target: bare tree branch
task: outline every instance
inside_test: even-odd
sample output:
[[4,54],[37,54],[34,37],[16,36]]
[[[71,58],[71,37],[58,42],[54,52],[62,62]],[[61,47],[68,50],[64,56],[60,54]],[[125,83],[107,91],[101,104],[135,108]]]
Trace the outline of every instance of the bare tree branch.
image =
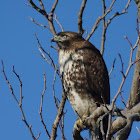
[[48,18],[48,16],[46,12],[46,11],[41,9],[37,6],[36,5],[32,0],[27,0],[29,1],[31,5],[30,5],[26,3],[25,2],[26,5],[32,7],[33,8],[43,15],[47,17],[45,18]]
[[[101,48],[101,52],[100,50],[101,54],[102,56],[104,52],[104,46],[106,38],[105,33],[106,35],[106,30],[107,28],[105,24],[105,16],[103,19],[103,31],[102,35]],[[103,16],[105,14],[105,10],[106,8],[105,4],[105,0],[102,0],[103,5],[102,3],[103,7]]]
[[[62,96],[62,98],[59,106],[58,109],[56,118],[52,126],[51,138],[49,139],[54,140],[55,140],[57,136],[56,133],[57,133],[57,129],[61,119],[62,115],[64,114],[63,111],[65,104],[66,100],[66,96],[63,91]],[[50,65],[54,67],[55,71],[58,75],[58,76],[62,78],[60,74],[59,75],[59,70],[58,69],[54,63],[53,60],[47,52],[45,52],[40,43],[36,35],[35,36],[39,45],[39,47],[38,48],[41,53],[43,57]],[[41,50],[41,49],[48,55],[51,61],[51,62],[47,59]],[[56,75],[55,76],[56,78]]]
[[64,119],[66,112],[65,112],[62,117],[61,126],[62,138],[62,140],[66,140],[64,133]]
[[101,17],[99,17],[96,21],[96,22],[91,31],[87,37],[86,40],[89,40],[92,35],[99,25],[100,21],[105,18],[106,15],[111,11],[112,11],[112,8],[116,0],[113,0],[113,1],[110,6],[106,13]]
[[42,1],[43,0],[39,0],[40,5],[42,10],[45,10],[44,5]]
[[140,131],[138,127],[135,128],[138,130],[139,134],[140,132]]
[[55,68],[54,80],[52,85],[53,91],[53,96],[55,104],[57,109],[60,108],[58,106],[58,102],[55,96],[55,90],[54,86],[56,79],[57,68],[56,70]]
[[51,14],[54,14],[58,1],[59,0],[55,0],[55,1],[53,5],[51,10]]
[[[103,30],[101,42],[101,51],[100,51],[103,56],[105,43],[106,37],[106,33],[108,26],[115,17],[126,13],[128,12],[126,11],[128,8],[130,4],[131,0],[128,0],[128,2],[125,7],[123,11],[119,13],[120,12],[116,12],[106,23],[105,20],[105,16],[103,19]],[[105,1],[103,0],[103,16],[105,13],[105,7],[106,9],[105,5]]]
[[14,98],[14,99],[18,105],[19,107],[23,118],[22,119],[29,130],[30,133],[33,139],[36,140],[40,137],[40,132],[36,138],[35,137],[32,130],[32,125],[33,124],[29,125],[24,114],[24,112],[22,106],[23,95],[22,94],[22,82],[19,75],[17,74],[14,68],[14,65],[13,67],[13,71],[17,78],[18,78],[20,85],[20,103],[18,100],[15,95],[12,87],[7,77],[5,72],[4,67],[3,61],[1,61],[2,65],[2,71],[4,75],[6,81],[9,86],[9,87],[11,91],[11,93]]
[[[136,105],[136,106],[129,110],[123,110],[119,108],[118,109],[115,105],[112,111],[112,116],[116,116],[118,117],[111,121],[112,126],[111,124],[111,126],[110,137],[112,137],[116,132],[120,132],[117,135],[120,137],[120,135],[126,134],[125,135],[126,138],[127,136],[128,138],[129,132],[128,126],[132,125],[134,121],[140,121],[140,112],[139,107],[140,109],[140,103]],[[113,106],[109,105],[104,106],[102,105],[96,109],[93,113],[93,114],[86,118],[85,123],[84,121],[84,125],[91,126],[92,123],[93,125],[98,121],[96,120],[102,120],[104,116],[108,115],[110,112],[112,107]],[[121,137],[121,138],[125,138],[123,137]],[[127,128],[128,130],[125,129]]]
[[139,24],[139,22],[137,18],[137,28],[136,29],[138,33],[139,38],[140,37],[140,33]]
[[43,125],[47,135],[48,135],[49,140],[51,137],[44,122],[42,114],[43,98],[46,90],[47,89],[46,84],[46,78],[45,73],[43,73],[44,79],[44,89],[42,94],[41,95],[41,101],[39,113],[41,121]]
[[66,140],[64,133],[64,118],[67,111],[64,113],[63,112],[62,118],[59,125],[60,127],[60,128],[62,135],[62,140]]
[[126,127],[124,127],[119,131],[118,131],[116,135],[115,140],[118,140],[119,138],[119,140],[123,138],[123,139],[127,139],[131,131],[131,126],[132,128],[133,121],[140,121],[140,114],[136,113],[131,114],[128,118],[127,116],[127,124],[124,126]]
[[123,110],[125,111],[121,110],[120,111],[121,116],[118,117],[112,121],[112,125],[110,133],[111,136],[115,134],[117,132],[125,127],[127,123],[129,123],[130,118],[131,120],[131,122],[136,121],[140,121],[140,114],[139,110],[140,106],[140,103],[136,105],[136,106],[129,110]]
[[123,76],[124,77],[125,77],[124,70],[124,64],[122,60],[121,54],[120,53],[118,54],[120,58],[121,64],[122,69],[121,72]]
[[56,35],[56,33],[53,22],[53,16],[58,2],[58,0],[55,0],[55,1],[52,7],[51,12],[49,15],[48,20],[49,25],[52,33],[54,35],[52,36]]
[[[140,100],[140,61],[136,63],[135,66],[134,72],[133,79],[131,87],[131,92],[130,90],[129,98],[127,103],[127,107],[130,108],[131,108],[135,105],[140,102],[139,98]],[[137,24],[138,38],[136,42],[135,47],[138,46],[137,50],[136,59],[136,60],[140,59],[140,40],[139,42],[140,38],[139,33],[140,32],[139,25],[137,22]],[[139,13],[140,9],[140,2],[137,3],[139,4],[135,3],[137,4],[138,12],[138,21],[139,23],[140,21],[140,13],[139,15],[140,11]],[[139,32],[138,30],[139,28]]]
[[57,34],[56,33],[53,22],[53,18],[54,12],[56,8],[58,1],[59,0],[55,0],[53,7],[52,5],[51,13],[49,14],[46,12],[43,4],[41,0],[39,0],[41,8],[41,9],[37,6],[36,5],[32,0],[27,0],[29,1],[31,5],[27,4],[25,5],[32,7],[33,8],[43,15],[45,15],[43,16],[47,19],[49,26],[49,28],[51,32],[53,35],[53,36]]
[[39,23],[36,22],[33,18],[29,17],[28,17],[32,22],[39,26],[44,27],[50,30],[50,28],[45,25],[43,25]]
[[113,62],[113,64],[110,72],[109,73],[109,77],[111,75],[112,71],[113,71],[115,66],[116,58],[115,58]]
[[[49,53],[47,53],[42,47],[40,43],[38,38],[37,37],[35,33],[35,35],[36,39],[39,45],[38,49],[39,49],[40,52],[42,57],[54,68],[54,71],[55,69],[59,77],[61,77],[61,75],[60,75],[58,67],[55,65],[53,60]],[[51,62],[45,57],[44,53],[43,53],[44,51],[46,55],[47,54],[49,58],[51,61]],[[42,52],[42,51],[43,51],[43,52]]]
[[59,108],[57,112],[57,115],[54,122],[52,126],[51,139],[51,140],[55,140],[57,136],[56,132],[57,134],[57,129],[60,121],[63,114],[63,111],[66,100],[66,96],[64,92],[62,94],[62,98],[60,103]]
[[120,12],[116,12],[106,23],[106,26],[108,26],[115,17],[123,14],[127,13],[127,9],[129,8],[131,0],[128,0],[128,1],[123,11],[119,13]]
[[127,109],[126,103],[124,101],[122,94],[123,90],[120,94],[122,102]]
[[[118,91],[112,101],[112,106],[111,104],[112,108],[111,111],[114,107],[114,105],[117,98],[122,91],[122,86],[123,88],[124,83],[129,72],[134,63],[135,63],[140,60],[140,58],[134,61],[135,62],[129,61],[129,65],[125,74],[124,75],[123,67],[123,63],[121,59],[122,67],[122,71],[121,71],[123,75],[122,81],[118,90]],[[109,121],[107,135],[106,137],[107,139],[108,140],[110,136],[109,136],[111,129],[111,125],[112,111],[109,115]],[[135,48],[136,48],[134,44],[134,47],[131,47],[130,60],[132,60],[132,55]]]
[[58,20],[56,14],[54,12],[54,19],[58,24],[60,27],[63,33],[64,30],[62,26]]
[[83,23],[82,19],[83,15],[83,11],[84,11],[87,0],[83,0],[82,4],[81,5],[80,10],[78,14],[78,33],[82,35],[83,35],[84,31],[83,26],[82,28]]

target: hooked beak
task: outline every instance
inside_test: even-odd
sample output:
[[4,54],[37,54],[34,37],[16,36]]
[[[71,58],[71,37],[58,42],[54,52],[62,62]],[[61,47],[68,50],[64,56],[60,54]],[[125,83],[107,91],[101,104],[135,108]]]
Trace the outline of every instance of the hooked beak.
[[51,42],[58,42],[60,39],[60,37],[56,35],[51,39]]

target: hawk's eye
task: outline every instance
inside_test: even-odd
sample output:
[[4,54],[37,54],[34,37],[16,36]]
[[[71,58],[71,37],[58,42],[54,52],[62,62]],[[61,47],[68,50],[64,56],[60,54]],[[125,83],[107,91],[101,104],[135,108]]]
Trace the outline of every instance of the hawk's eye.
[[68,37],[65,35],[61,38],[64,40]]

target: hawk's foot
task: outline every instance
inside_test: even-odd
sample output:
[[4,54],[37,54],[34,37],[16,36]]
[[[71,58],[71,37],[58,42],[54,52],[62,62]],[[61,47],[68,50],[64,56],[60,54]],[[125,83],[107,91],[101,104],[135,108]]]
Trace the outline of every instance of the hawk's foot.
[[74,129],[78,130],[80,132],[83,130],[88,129],[88,127],[85,120],[86,120],[87,116],[88,118],[87,114],[82,115],[84,116],[78,118],[78,121],[77,119],[74,125]]

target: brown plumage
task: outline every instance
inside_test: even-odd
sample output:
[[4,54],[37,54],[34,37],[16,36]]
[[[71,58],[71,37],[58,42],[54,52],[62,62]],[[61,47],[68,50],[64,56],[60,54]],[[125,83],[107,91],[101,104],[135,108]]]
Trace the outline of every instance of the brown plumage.
[[90,42],[85,40],[80,34],[73,32],[59,32],[52,40],[52,41],[57,42],[59,51],[59,59],[60,71],[63,76],[62,76],[64,91],[66,92],[68,99],[70,102],[75,112],[81,117],[88,111],[89,115],[93,113],[96,108],[102,104],[109,104],[110,102],[110,89],[108,73],[105,63],[99,51]]

